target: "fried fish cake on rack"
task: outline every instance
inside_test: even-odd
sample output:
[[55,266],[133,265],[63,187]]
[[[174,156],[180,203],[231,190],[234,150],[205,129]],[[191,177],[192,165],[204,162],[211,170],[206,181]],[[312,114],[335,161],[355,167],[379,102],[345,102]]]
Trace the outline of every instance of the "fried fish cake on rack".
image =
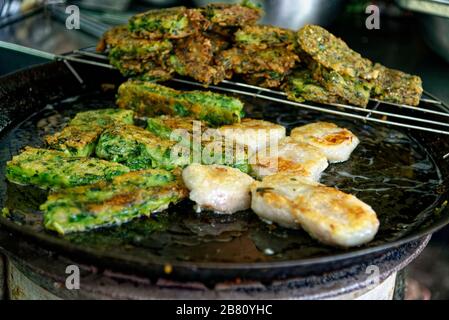
[[379,71],[379,76],[374,82],[374,86],[372,90],[372,97],[379,100],[389,102],[414,106],[419,105],[421,96],[423,91],[421,78],[414,75],[407,74],[401,71],[387,68],[379,64],[375,64],[374,68]]
[[348,247],[359,246],[372,240],[378,231],[379,221],[375,212],[371,207],[354,196],[324,185],[300,177],[287,174],[277,174],[266,178],[261,182],[256,182],[251,186],[252,196],[251,208],[263,221],[275,222],[282,226],[289,228],[302,228],[313,238],[325,244],[340,247]]
[[327,158],[330,163],[335,163],[347,161],[354,150],[360,142],[359,140],[352,132],[345,128],[341,128],[332,123],[324,122],[317,122],[294,128],[291,132],[291,138],[296,141],[310,144],[319,149],[320,149]]
[[292,51],[282,47],[275,47],[267,49],[252,51],[245,50],[240,48],[232,48],[221,53],[217,59],[219,64],[226,70],[227,77],[230,78],[233,73],[241,74],[247,79],[253,82],[265,83],[266,87],[276,87],[280,86],[283,79],[299,60],[299,57]]
[[200,30],[206,30],[208,26],[208,22],[204,17],[199,9],[189,9],[182,7],[176,7],[160,9],[150,10],[146,12],[138,14],[130,18],[128,26],[133,35],[137,38],[159,39],[163,38],[168,39],[179,39],[196,33]]
[[353,78],[357,77],[362,79],[369,80],[377,78],[379,72],[373,69],[373,65],[371,61],[363,57],[358,53],[349,48],[347,44],[341,39],[336,37],[325,29],[316,25],[306,25],[297,32],[298,43],[301,50],[319,64],[331,71],[335,71],[341,75]]
[[249,1],[244,1],[240,4],[227,4],[217,3],[209,4],[204,8],[203,13],[212,25],[216,25],[222,27],[240,27],[248,25],[253,25],[262,17],[263,11]]
[[134,59],[136,60],[122,59],[117,60],[111,58],[110,63],[120,71],[120,73],[126,77],[137,77],[142,80],[149,81],[163,81],[171,79],[173,71],[157,62],[150,60],[142,60]]
[[236,169],[220,165],[208,165],[192,164],[184,169],[182,174],[183,180],[186,186],[190,191],[190,199],[197,203],[197,211],[206,210],[210,210],[219,213],[230,214],[249,209],[251,201],[250,194],[250,187],[254,180],[248,175]]
[[204,84],[219,83],[225,78],[225,73],[223,67],[220,65],[215,65],[213,58],[214,58],[214,48],[211,40],[200,33],[196,35],[192,36],[176,41],[174,55],[170,56],[169,65],[179,74],[185,76],[189,76]]
[[202,120],[212,125],[217,126],[239,122],[244,115],[244,104],[238,99],[230,96],[208,91],[181,91],[148,81],[129,80],[119,86],[116,102],[119,108],[135,110],[137,116],[141,116],[152,117],[165,114],[168,115],[177,115],[185,117],[191,117],[198,120]]
[[334,103],[339,103],[343,104],[347,102],[341,97],[337,95],[332,93],[328,90],[320,83],[314,79],[310,70],[306,69],[302,70],[297,70],[288,76],[287,81],[284,85],[283,88],[286,93],[289,100],[300,102],[309,101],[325,104]]
[[97,51],[105,52],[108,48],[110,58],[119,59],[142,59],[159,58],[163,55],[167,55],[172,49],[172,43],[168,40],[165,39],[153,40],[138,38],[133,37],[127,27],[128,26],[120,25],[122,26],[113,27],[104,34],[97,46]]
[[322,173],[328,166],[328,162],[326,156],[317,148],[309,144],[294,141],[292,138],[288,137],[283,139],[277,144],[272,145],[268,148],[253,155],[250,161],[252,169],[252,175],[259,179],[278,173],[289,173],[293,175],[301,176],[314,181],[318,181]]
[[296,43],[296,39],[295,32],[291,30],[269,25],[246,25],[235,33],[235,42],[237,46],[244,48],[261,49],[265,49],[276,46],[286,47],[289,49],[294,50]]
[[340,97],[342,100],[354,105],[362,107],[366,107],[370,98],[370,93],[373,86],[372,81],[368,81],[358,78],[354,78],[347,76],[345,76],[335,71],[326,68],[312,60],[313,61],[308,60],[308,66],[311,71],[312,76],[314,80],[322,85],[331,95]]
[[113,28],[105,33],[97,46],[97,50],[104,52],[108,49],[108,55],[110,64],[117,68],[124,76],[139,76],[143,75],[146,79],[157,80],[166,80],[172,77],[169,69],[164,66],[164,62],[168,59],[170,53],[173,47],[171,41],[162,39],[157,40],[141,39],[132,37],[126,26],[119,26]]

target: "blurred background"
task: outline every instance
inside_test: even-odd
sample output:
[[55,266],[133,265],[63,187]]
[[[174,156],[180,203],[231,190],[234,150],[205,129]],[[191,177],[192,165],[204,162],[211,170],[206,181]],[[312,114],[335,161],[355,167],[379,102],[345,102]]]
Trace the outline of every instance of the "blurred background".
[[[422,77],[425,89],[449,105],[449,0],[391,0],[377,1],[353,0],[256,0],[264,8],[266,13],[262,23],[297,29],[307,23],[312,23],[324,26],[347,42],[349,46],[371,59],[390,67],[399,69]],[[240,2],[229,0],[214,1],[200,0],[181,1],[173,0],[104,0],[100,1],[88,0],[75,1],[53,0],[0,0],[0,40],[14,43],[58,54],[69,52],[76,49],[94,46],[100,37],[110,26],[125,23],[132,14],[154,8],[182,5],[190,7],[198,6],[213,2]],[[434,235],[430,244],[421,256],[406,269],[408,282],[407,299],[449,299],[449,227]],[[34,64],[47,62],[36,58],[0,49],[0,76]],[[380,10],[380,29],[367,30],[365,22],[369,15],[366,11],[367,6],[375,4]],[[66,20],[70,13],[66,13],[66,8],[70,5],[76,5],[80,10],[80,29],[67,29]]]

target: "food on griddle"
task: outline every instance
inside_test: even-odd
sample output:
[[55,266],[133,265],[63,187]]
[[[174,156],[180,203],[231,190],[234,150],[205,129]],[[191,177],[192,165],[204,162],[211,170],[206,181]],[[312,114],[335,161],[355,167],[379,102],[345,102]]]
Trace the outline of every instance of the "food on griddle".
[[239,99],[224,95],[207,91],[180,91],[154,83],[134,80],[131,80],[124,83],[119,87],[118,92],[117,104],[121,108],[134,110],[140,116],[146,116],[151,117],[164,114],[171,115],[176,115],[194,118],[198,120],[202,120],[212,125],[218,125],[231,124],[239,121],[243,115],[243,104]]
[[188,76],[204,84],[217,84],[225,79],[225,72],[222,66],[214,63],[214,50],[219,50],[213,47],[212,41],[204,35],[199,34],[178,40],[175,47],[174,54],[170,56],[169,65],[179,74],[183,76]]
[[354,196],[324,185],[299,177],[282,174],[268,177],[261,182],[256,182],[252,187],[252,201],[251,208],[265,221],[276,222],[285,227],[292,228],[302,228],[313,238],[325,244],[341,247],[349,247],[358,246],[372,240],[378,231],[379,221],[376,214],[372,208]]
[[330,163],[337,163],[347,161],[354,150],[360,142],[359,140],[352,132],[345,128],[341,128],[332,123],[324,122],[316,122],[292,129],[290,137],[294,140],[303,143],[307,143],[321,150],[321,151],[327,158]]
[[420,99],[423,92],[422,81],[418,76],[407,74],[398,70],[390,69],[378,64],[373,67],[380,72],[374,83],[371,96],[376,99],[389,102],[414,106],[419,105]]
[[298,70],[289,75],[286,84],[282,87],[287,94],[288,99],[299,102],[310,101],[324,104],[333,103],[341,103],[343,104],[347,102],[341,97],[337,95],[332,93],[323,86],[323,85],[313,78],[311,71],[307,69],[302,70]]
[[115,162],[121,163],[134,170],[154,168],[166,169],[170,170],[177,167],[184,167],[190,163],[190,154],[187,154],[187,150],[177,146],[177,142],[160,138],[145,129],[132,125],[123,125],[109,128],[104,131],[101,135],[96,148],[96,155],[100,158]]
[[279,46],[286,47],[293,50],[296,45],[296,36],[294,31],[274,26],[266,25],[247,25],[235,33],[235,42],[237,46],[249,49],[250,48],[257,50],[260,49],[266,49],[275,46]]
[[182,177],[186,186],[190,191],[190,199],[196,203],[198,212],[205,210],[213,211],[218,213],[231,214],[236,212],[245,210],[250,208],[251,199],[250,196],[250,187],[254,180],[248,175],[236,169],[220,165],[208,165],[192,164],[183,170]]
[[77,113],[73,119],[69,123],[69,125],[94,125],[103,127],[107,127],[118,123],[133,124],[134,112],[131,110],[126,110],[115,108],[109,108],[103,109],[91,110]]
[[99,137],[104,129],[103,127],[92,125],[94,126],[84,125],[80,126],[68,125],[59,132],[52,135],[47,135],[44,139],[48,147],[51,149],[62,151],[68,155],[80,157],[89,157],[94,151]]
[[169,139],[173,141],[178,141],[181,145],[190,149],[192,162],[207,164],[211,164],[224,165],[236,168],[243,172],[248,173],[250,170],[248,148],[242,145],[236,144],[232,141],[227,141],[223,135],[218,130],[209,127],[203,122],[190,118],[180,117],[161,116],[147,119],[147,129],[155,135],[163,139]]
[[123,165],[94,158],[76,157],[69,156],[62,152],[58,151],[27,147],[23,152],[18,155],[14,156],[12,160],[7,163],[6,174],[6,178],[11,182],[23,185],[34,185],[43,188],[49,188],[54,189],[92,184],[104,180],[111,180],[116,176],[129,172],[129,169]]
[[266,121],[262,120],[245,118],[239,123],[223,126],[219,128],[220,133],[227,139],[235,142],[240,145],[246,146],[251,152],[255,152],[264,148],[272,144],[274,144],[286,136],[286,130],[284,126]]
[[92,185],[66,189],[50,194],[47,200],[40,208],[44,213],[44,226],[48,229],[63,235],[68,233],[86,231],[102,227],[119,225],[143,216],[149,217],[152,213],[159,212],[167,209],[170,204],[179,202],[187,196],[187,191],[181,181],[179,175],[163,170],[143,170],[129,173],[116,177],[110,182],[102,182]]
[[294,141],[291,137],[286,137],[275,144],[264,150],[257,152],[250,160],[252,171],[252,175],[259,179],[281,172],[304,177],[317,182],[320,178],[321,174],[328,166],[328,162],[326,156],[317,148],[309,144]]
[[184,7],[175,7],[171,8],[168,8],[152,10],[132,16],[129,22],[129,29],[135,37],[139,38],[158,39],[164,38],[169,39],[179,39],[194,34],[201,28],[206,29],[208,25],[206,20],[198,9],[188,9]]
[[255,24],[261,18],[263,11],[258,7],[249,1],[242,1],[242,4],[225,4],[217,3],[208,5],[203,9],[205,18],[210,22],[212,26],[227,27],[241,27]]
[[252,83],[256,83],[265,87],[279,87],[284,79],[299,60],[298,56],[295,52],[283,47],[275,47],[271,48],[258,50],[250,50],[239,48],[233,48],[221,52],[217,59],[219,63],[226,71],[227,78],[230,78],[234,73],[250,79]]
[[201,137],[205,131],[211,129],[204,122],[193,119],[193,118],[177,116],[169,116],[163,115],[158,117],[148,118],[147,121],[147,125],[146,129],[157,136],[164,139],[170,139],[174,141],[180,141],[187,138],[189,144],[194,136]]
[[68,124],[63,130],[52,135],[46,136],[44,140],[51,149],[62,151],[72,156],[85,157],[90,156],[94,151],[99,137],[106,127],[116,124],[132,124],[134,112],[132,110],[112,109],[102,109],[83,112],[78,113]]

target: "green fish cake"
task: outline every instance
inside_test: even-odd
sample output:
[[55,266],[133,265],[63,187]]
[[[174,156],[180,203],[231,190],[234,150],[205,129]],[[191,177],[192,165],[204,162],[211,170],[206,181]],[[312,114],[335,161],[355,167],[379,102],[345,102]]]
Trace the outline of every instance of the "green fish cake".
[[202,120],[212,125],[232,124],[239,121],[244,114],[243,109],[244,105],[239,99],[225,95],[206,91],[180,91],[158,84],[146,81],[130,80],[119,86],[117,100],[117,105],[121,108],[134,110],[140,116],[152,117],[165,114],[175,116],[191,117],[198,120]]
[[243,48],[266,49],[275,46],[281,46],[286,47],[293,50],[295,46],[296,40],[296,36],[294,31],[274,26],[266,25],[246,25],[235,33],[235,41],[238,46]]
[[106,127],[112,125],[116,123],[133,124],[134,115],[134,111],[116,108],[107,108],[103,109],[91,110],[77,113],[73,119],[69,123],[69,125],[77,126],[78,125],[97,125],[102,127]]
[[103,130],[108,127],[117,123],[129,124],[133,124],[134,111],[114,108],[116,109],[106,109],[92,110],[78,113],[68,124],[62,131],[56,133],[45,137],[44,139],[49,148],[61,151],[71,156],[86,157],[91,155],[94,151],[99,137]]
[[155,58],[159,58],[162,56],[166,55],[172,50],[173,46],[170,40],[164,39],[153,40],[133,37],[131,33],[126,25],[122,26],[113,27],[104,34],[97,47],[97,51],[105,51],[109,48],[109,58],[112,59],[142,59],[140,60]]
[[187,197],[188,193],[179,177],[179,173],[153,169],[128,173],[115,178],[109,183],[102,182],[92,185],[66,189],[50,194],[46,202],[40,207],[44,214],[44,225],[46,229],[54,231],[62,235],[75,232],[81,232],[109,226],[120,225],[143,216],[149,217],[152,213],[159,212],[167,209],[170,204],[176,203]]
[[178,140],[178,135],[174,136],[173,134],[175,130],[179,130],[179,134],[184,133],[189,136],[189,140],[194,134],[201,136],[206,130],[210,129],[205,123],[194,119],[189,117],[171,116],[162,115],[157,117],[147,118],[147,127],[146,129],[159,137],[163,139],[169,139]]
[[272,48],[256,50],[247,50],[240,48],[232,48],[221,53],[218,58],[219,62],[226,71],[227,78],[230,78],[233,73],[243,75],[245,80],[253,84],[262,85],[266,87],[279,87],[284,78],[299,61],[298,55],[294,52],[283,47],[272,47]]
[[171,55],[168,64],[179,74],[183,76],[189,76],[198,81],[207,85],[212,83],[217,84],[222,81],[225,77],[224,69],[214,63],[214,50],[218,50],[213,47],[212,41],[206,36],[200,34],[198,35],[190,36],[176,41],[176,45],[173,56]]
[[[170,170],[177,167],[184,167],[190,163],[190,154],[185,150],[179,150],[175,149],[177,142],[163,139],[142,128],[131,125],[123,125],[106,129],[101,135],[96,148],[96,155],[100,158],[115,162],[122,163],[133,170],[156,168],[166,169]],[[180,151],[186,151],[184,154]]]
[[241,27],[247,25],[253,25],[262,17],[263,11],[258,7],[249,1],[242,1],[242,4],[229,4],[217,3],[209,4],[205,7],[204,12],[205,17],[210,21],[212,25],[216,25],[222,27]]
[[6,176],[7,180],[13,183],[24,185],[33,185],[45,189],[54,189],[71,187],[92,184],[104,180],[110,180],[116,176],[129,172],[129,168],[120,164],[94,158],[76,157],[67,156],[65,153],[59,151],[27,147],[23,152],[18,155],[14,156],[12,160],[7,163],[6,172]]
[[372,62],[351,49],[348,46],[342,39],[336,37],[325,29],[316,25],[306,25],[297,32],[297,40],[301,51],[309,56],[320,65],[329,70],[329,72],[333,71],[343,76],[347,76],[353,78],[359,78],[367,80],[375,79],[379,73],[373,67]]
[[288,80],[285,86],[284,85],[284,90],[287,94],[288,99],[299,102],[310,101],[324,104],[331,103],[345,103],[345,100],[339,96],[331,93],[317,81],[313,77],[310,71],[306,69],[304,70],[298,70],[288,76]]
[[[191,150],[192,160],[198,162],[205,164],[218,164],[225,165],[236,168],[247,174],[250,170],[247,148],[233,144],[226,145],[225,137],[221,135],[219,131],[209,127],[203,122],[191,118],[164,116],[147,119],[147,130],[163,139],[169,139],[173,141],[178,141]],[[195,159],[195,151],[198,158],[201,157],[200,159]]]
[[138,38],[158,39],[162,38],[169,39],[176,39],[183,38],[198,32],[201,29],[206,29],[208,26],[204,17],[198,9],[188,9],[184,7],[173,7],[171,8],[157,9],[138,14],[130,18],[128,26],[133,35]]
[[68,125],[59,132],[45,137],[44,140],[49,148],[61,151],[68,155],[80,157],[89,157],[94,151],[99,137],[103,131],[104,127],[93,125],[82,125],[76,126]]
[[332,94],[340,97],[351,104],[362,107],[366,107],[369,101],[371,90],[373,86],[373,83],[359,78],[352,78],[348,76],[344,76],[335,71],[327,69],[318,64],[314,64],[312,73],[315,80],[320,83]]
[[374,86],[372,90],[372,97],[379,100],[389,102],[414,106],[419,105],[421,96],[423,92],[422,81],[420,77],[413,75],[407,74],[401,71],[387,68],[377,63],[374,68],[379,71],[379,76],[374,82]]

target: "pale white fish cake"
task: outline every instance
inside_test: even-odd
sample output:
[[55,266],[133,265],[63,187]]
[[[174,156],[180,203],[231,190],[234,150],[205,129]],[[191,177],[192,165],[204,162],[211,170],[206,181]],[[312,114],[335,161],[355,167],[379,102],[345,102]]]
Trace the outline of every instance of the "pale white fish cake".
[[210,210],[219,213],[231,214],[240,211],[245,210],[250,208],[250,187],[254,180],[253,178],[237,169],[220,165],[211,165],[191,164],[183,170],[182,174],[183,180],[186,186],[190,191],[190,199],[196,203],[198,211],[205,210]]
[[247,118],[244,118],[240,123],[236,123],[232,125],[220,126],[219,131],[225,138],[235,142],[240,145],[247,146],[249,151],[252,152],[262,149],[274,143],[278,143],[278,141],[286,136],[286,129],[284,126],[267,121]]
[[309,144],[298,142],[288,137],[283,139],[274,147],[273,145],[265,150],[261,150],[250,158],[252,173],[256,178],[261,179],[279,172],[283,172],[305,177],[315,181],[319,180],[322,172],[328,167],[328,162],[326,156],[317,148]]
[[265,178],[262,182],[255,182],[252,187],[252,202],[251,209],[263,219],[275,222],[285,227],[296,228],[302,227],[310,236],[325,244],[340,247],[348,247],[359,246],[372,240],[378,231],[379,221],[376,214],[372,208],[354,196],[345,193],[334,188],[328,187],[301,177],[293,177],[286,174],[279,174]]
[[299,142],[308,143],[320,149],[326,156],[330,163],[337,163],[347,161],[354,150],[360,142],[358,138],[348,129],[339,127],[335,124],[326,122],[315,122],[317,123],[312,123],[299,127],[293,129],[290,136],[295,140]]
[[283,227],[293,229],[300,229],[301,227],[291,213],[291,201],[286,197],[279,194],[276,190],[284,188],[295,188],[299,181],[308,178],[294,176],[290,173],[280,173],[265,177],[262,182],[256,181],[251,185],[251,208],[261,219],[267,223],[276,223]]

